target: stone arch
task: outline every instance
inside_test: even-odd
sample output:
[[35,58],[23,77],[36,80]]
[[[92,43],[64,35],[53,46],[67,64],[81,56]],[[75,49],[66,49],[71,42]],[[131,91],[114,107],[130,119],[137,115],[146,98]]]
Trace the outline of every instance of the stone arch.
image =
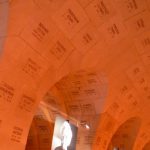
[[[51,124],[52,127],[53,125],[55,121],[55,114],[58,114],[64,117],[68,117],[70,121],[74,121],[79,124],[79,128],[83,129],[87,123],[90,127],[90,132],[87,132],[87,137],[89,136],[90,138],[90,134],[96,130],[97,126],[97,121],[99,120],[101,112],[104,106],[105,100],[105,98],[107,94],[107,78],[104,74],[99,71],[95,70],[81,70],[71,73],[70,73],[63,77],[58,81],[51,87],[47,88],[46,92],[43,96],[41,103],[41,111],[40,115],[33,119],[30,131],[31,131],[28,136],[28,140],[26,150],[36,147],[30,142],[32,139],[32,130],[35,131],[33,134],[38,137],[38,133],[37,126],[35,129],[34,125],[38,126],[37,122],[38,123],[43,123],[47,128],[49,124]],[[42,115],[42,119],[40,119],[40,122],[35,121]],[[84,135],[80,135],[80,131],[78,132],[79,136],[83,136]],[[87,144],[88,147],[91,147],[91,142],[89,145]],[[35,138],[33,136],[35,143],[36,141],[36,136]],[[51,138],[52,134],[48,137]],[[85,94],[83,93],[86,92]],[[46,107],[43,106],[45,105]],[[76,110],[74,109],[77,108]],[[53,130],[52,128],[50,129]],[[51,142],[50,140],[48,141]]]
[[115,148],[120,150],[129,149],[127,150],[132,150],[138,133],[141,125],[141,119],[138,117],[134,117],[132,118],[131,118],[126,121],[122,124],[121,124],[117,130],[113,135],[109,144],[107,150],[113,150],[113,149],[115,150]]

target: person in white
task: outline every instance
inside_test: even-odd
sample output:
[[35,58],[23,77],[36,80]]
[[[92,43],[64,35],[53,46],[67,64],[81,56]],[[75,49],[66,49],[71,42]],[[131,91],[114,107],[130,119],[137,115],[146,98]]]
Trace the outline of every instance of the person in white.
[[62,125],[60,129],[61,141],[61,145],[63,150],[67,150],[67,148],[70,144],[72,139],[72,131],[68,120],[66,121],[62,124]]

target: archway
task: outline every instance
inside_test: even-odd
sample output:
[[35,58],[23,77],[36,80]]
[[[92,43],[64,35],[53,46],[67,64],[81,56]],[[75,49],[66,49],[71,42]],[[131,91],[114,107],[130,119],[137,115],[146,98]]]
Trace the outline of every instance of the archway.
[[[42,109],[37,111],[41,113],[33,119],[30,131],[27,142],[26,150],[30,150],[36,147],[39,150],[41,150],[41,145],[46,144],[40,140],[41,144],[35,144],[40,142],[36,142],[41,136],[43,139],[43,132],[40,136],[41,132],[37,127],[40,123],[44,124],[44,127],[50,129],[51,133],[44,134],[48,142],[46,148],[50,149],[52,136],[53,128],[49,128],[49,125],[55,124],[55,119],[57,115],[62,116],[68,119],[72,122],[78,124],[78,135],[83,138],[85,134],[86,135],[83,139],[82,143],[76,145],[81,149],[86,146],[86,148],[90,149],[93,141],[92,135],[95,133],[97,127],[97,123],[99,119],[105,103],[105,98],[107,95],[107,78],[104,73],[96,70],[86,71],[88,70],[83,70],[71,73],[65,76],[46,92],[42,99],[40,105]],[[43,119],[38,119],[41,115]],[[41,121],[36,122],[37,119]],[[32,140],[34,141],[32,144]]]
[[114,135],[113,135],[107,150],[132,150],[134,145],[134,143],[136,139],[136,137],[138,133],[141,123],[141,122],[140,118],[136,117],[132,118],[131,118],[123,123],[117,130]]

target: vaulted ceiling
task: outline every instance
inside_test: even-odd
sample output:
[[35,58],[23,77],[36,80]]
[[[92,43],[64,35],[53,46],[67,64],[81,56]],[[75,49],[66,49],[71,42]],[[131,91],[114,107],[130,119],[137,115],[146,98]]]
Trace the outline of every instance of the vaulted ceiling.
[[[51,146],[55,120],[56,116],[59,115],[70,120],[72,123],[78,127],[78,133],[76,150],[115,150],[116,147],[120,150],[150,150],[150,121],[149,117],[150,109],[150,10],[150,0],[0,0],[0,136],[0,150],[23,150],[26,146],[26,150],[48,150]],[[89,125],[88,130],[85,125]]]

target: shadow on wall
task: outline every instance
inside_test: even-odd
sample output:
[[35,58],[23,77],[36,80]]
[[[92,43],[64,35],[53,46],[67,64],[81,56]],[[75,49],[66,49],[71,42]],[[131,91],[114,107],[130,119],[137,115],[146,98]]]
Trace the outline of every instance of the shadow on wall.
[[124,122],[117,130],[114,135],[113,135],[107,150],[132,150],[136,139],[136,137],[139,131],[141,123],[141,119],[137,117],[133,117],[135,118],[132,118]]
[[32,123],[29,133],[27,141],[26,148],[25,150],[50,150],[51,148],[52,137],[53,133],[53,129],[54,127],[53,123],[47,121],[42,118],[38,117],[40,116],[35,116],[32,122]]

